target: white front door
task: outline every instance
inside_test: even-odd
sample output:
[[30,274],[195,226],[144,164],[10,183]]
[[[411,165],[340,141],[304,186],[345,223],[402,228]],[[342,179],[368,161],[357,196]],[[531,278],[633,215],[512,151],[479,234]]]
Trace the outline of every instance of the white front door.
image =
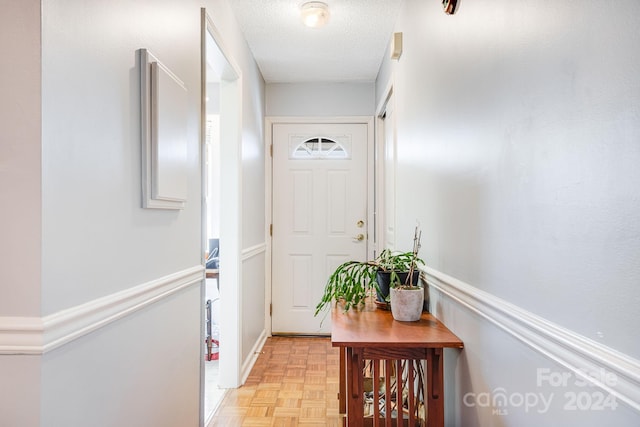
[[320,300],[328,277],[338,265],[348,260],[365,260],[367,252],[367,199],[368,191],[367,170],[368,124],[277,124],[273,124],[273,190],[272,283],[272,333],[325,334],[330,333],[330,317],[323,314],[314,317],[315,307]]

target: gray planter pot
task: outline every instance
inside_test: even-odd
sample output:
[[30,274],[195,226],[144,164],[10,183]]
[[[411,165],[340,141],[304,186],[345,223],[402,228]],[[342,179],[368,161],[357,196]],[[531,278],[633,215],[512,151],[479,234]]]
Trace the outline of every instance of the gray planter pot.
[[[376,290],[377,301],[385,303],[389,294],[390,285],[391,277],[391,272],[378,271],[376,275],[376,280],[379,290],[380,291]],[[417,285],[419,281],[419,276],[420,272],[416,270],[413,273],[411,280],[411,285]],[[400,283],[405,283],[409,272],[401,272],[397,273]]]
[[393,319],[400,321],[417,321],[420,319],[423,307],[424,295],[424,291],[422,287],[414,289],[410,289],[394,288],[390,289],[391,301],[391,308]]

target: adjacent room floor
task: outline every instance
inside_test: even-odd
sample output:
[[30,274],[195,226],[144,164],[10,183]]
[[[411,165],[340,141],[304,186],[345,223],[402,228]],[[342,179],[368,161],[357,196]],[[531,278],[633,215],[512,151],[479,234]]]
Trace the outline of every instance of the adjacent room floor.
[[[204,356],[205,360],[205,389],[204,408],[205,420],[209,419],[220,403],[224,394],[224,390],[218,387],[218,372],[219,366],[218,359],[214,357],[218,350],[215,345],[213,351],[214,356],[213,360],[207,360],[208,356],[206,352]],[[211,300],[212,304],[211,315],[211,323],[213,339],[218,340],[218,332],[219,312],[220,304],[219,295],[217,287],[217,279],[206,279],[206,297],[204,301]],[[205,352],[208,351],[205,344]]]
[[270,337],[266,342],[245,384],[238,389],[228,390],[220,406],[208,426],[220,426],[236,427],[241,426],[342,426],[342,419],[338,412],[339,370],[339,351],[331,347],[330,338],[284,337]]

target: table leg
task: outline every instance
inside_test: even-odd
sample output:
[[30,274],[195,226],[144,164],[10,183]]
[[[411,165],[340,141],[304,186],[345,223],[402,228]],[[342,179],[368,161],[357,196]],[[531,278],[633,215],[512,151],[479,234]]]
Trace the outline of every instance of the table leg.
[[444,397],[443,392],[444,388],[443,373],[443,353],[442,348],[431,348],[427,350],[427,427],[444,427]]
[[364,389],[362,372],[364,367],[364,361],[362,355],[362,349],[358,348],[347,347],[346,357],[347,359],[346,363],[347,369],[346,375],[347,379],[347,425],[350,427],[364,427],[364,414],[363,389]]
[[347,388],[346,384],[347,380],[346,365],[346,348],[340,348],[340,370],[339,393],[338,397],[339,401],[339,414],[344,415],[346,414]]

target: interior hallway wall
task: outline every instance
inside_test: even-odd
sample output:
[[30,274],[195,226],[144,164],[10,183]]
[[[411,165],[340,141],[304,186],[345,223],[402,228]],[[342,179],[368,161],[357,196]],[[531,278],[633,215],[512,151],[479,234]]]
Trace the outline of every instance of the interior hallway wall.
[[[0,121],[10,144],[1,144],[0,191],[4,200],[0,215],[3,231],[1,252],[11,249],[11,257],[3,259],[0,280],[0,372],[2,379],[0,425],[12,427],[59,426],[198,426],[200,419],[201,314],[202,250],[200,147],[200,9],[204,4],[196,1],[82,1],[43,1],[2,4],[2,56],[16,65],[3,80]],[[138,49],[147,48],[185,83],[188,90],[188,195],[184,211],[142,210]],[[210,2],[209,11],[222,22],[225,38],[243,71],[242,127],[247,134],[256,134],[262,148],[264,83],[225,0]],[[259,214],[247,226],[243,238],[264,243],[264,221]],[[264,297],[254,299],[262,313],[248,312],[245,322],[264,331]],[[265,199],[253,170],[245,182],[245,195]],[[249,295],[265,287],[252,276],[252,283],[242,289]],[[242,156],[258,164],[260,154],[247,149]],[[245,207],[263,212],[262,203],[245,202]],[[255,140],[246,137],[244,147],[256,146]],[[257,333],[242,339],[257,341]]]
[[[200,112],[200,5],[197,1],[85,2],[42,1],[42,67],[43,151],[42,316],[49,316],[99,301],[136,287],[167,280],[173,293],[81,338],[44,353],[42,368],[42,426],[59,426],[172,425],[194,426],[199,424],[200,340],[200,280],[191,280],[183,287],[167,277],[182,276],[201,264]],[[187,200],[183,211],[141,209],[140,88],[139,76],[140,64],[136,51],[145,47],[186,84],[187,92]]]
[[[10,0],[0,0],[0,47],[2,70],[0,84],[0,350],[5,343],[14,344],[13,339],[4,337],[2,325],[11,330],[22,319],[40,316],[40,303],[41,255],[40,246],[41,224],[41,111],[40,102],[41,61],[40,0],[17,2]],[[2,381],[0,388],[0,426],[5,419],[15,420],[18,425],[35,426],[40,420],[40,355],[8,355],[0,351],[0,377]],[[4,319],[19,319],[8,326]]]
[[[617,408],[571,410],[570,393],[590,399],[603,388],[582,388],[575,372],[561,364],[574,357],[592,363],[591,357],[604,357],[591,366],[605,369],[620,368],[614,388],[638,402],[640,394],[637,373],[640,343],[637,326],[640,322],[640,191],[640,81],[637,77],[640,66],[640,4],[632,0],[617,2],[615,8],[605,1],[540,2],[531,0],[463,1],[454,16],[444,15],[440,2],[405,1],[395,31],[404,33],[404,50],[399,62],[386,58],[376,83],[379,104],[389,83],[393,82],[397,115],[397,248],[408,249],[416,221],[423,231],[422,256],[427,262],[432,282],[449,282],[432,288],[432,308],[465,342],[465,351],[449,360],[454,381],[448,403],[449,425],[468,426],[604,425],[629,426],[640,424],[640,412],[619,401]],[[475,401],[482,392],[494,397],[502,391],[508,398],[520,393],[556,394],[548,410],[538,407],[528,411],[510,402],[505,409]],[[524,344],[515,331],[501,329],[511,322],[525,324],[531,337],[541,334],[531,326],[540,320],[547,344]],[[571,346],[551,348],[555,327],[581,349],[595,349],[592,355],[580,353]],[[570,375],[567,383],[553,388],[544,375],[546,371]],[[507,321],[494,315],[479,300],[516,315]],[[544,357],[546,350],[558,358]]]
[[319,83],[269,83],[266,87],[266,116],[300,116],[304,117],[341,116],[372,116],[375,111],[374,101],[375,97],[375,86],[373,82]]

